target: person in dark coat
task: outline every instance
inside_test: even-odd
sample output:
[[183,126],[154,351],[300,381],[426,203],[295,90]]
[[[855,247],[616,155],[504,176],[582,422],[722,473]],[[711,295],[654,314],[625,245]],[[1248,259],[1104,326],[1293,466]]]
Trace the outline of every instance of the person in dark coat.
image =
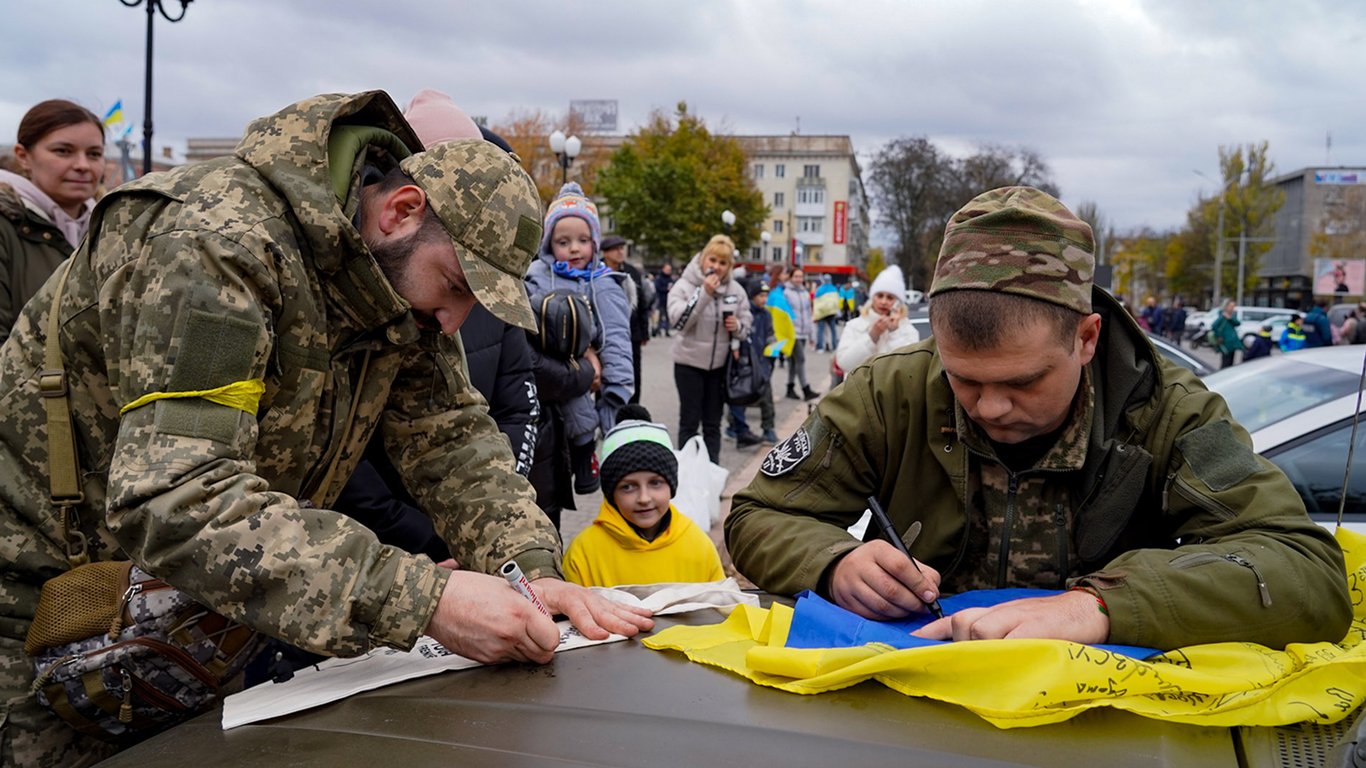
[[661,267],[655,278],[656,298],[658,313],[658,324],[653,335],[657,336],[662,334],[667,337],[672,334],[667,315],[667,300],[668,294],[674,283],[674,278],[671,265],[666,261]]
[[630,297],[630,333],[633,362],[635,390],[628,402],[639,403],[641,394],[641,348],[650,338],[650,315],[651,307],[646,295],[645,285],[646,277],[639,269],[626,260],[627,240],[615,235],[604,236],[601,247],[603,262],[614,270],[625,273],[631,278],[632,284],[623,287],[634,294]]

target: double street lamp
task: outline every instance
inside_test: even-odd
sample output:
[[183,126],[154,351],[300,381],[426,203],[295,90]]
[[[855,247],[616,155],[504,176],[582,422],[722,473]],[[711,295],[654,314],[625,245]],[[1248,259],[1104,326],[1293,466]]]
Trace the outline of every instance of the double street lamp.
[[562,185],[567,182],[567,172],[575,157],[579,155],[582,145],[581,140],[576,136],[566,136],[563,132],[557,129],[549,137],[549,144],[556,157],[562,172]]
[[161,0],[119,0],[127,7],[137,7],[146,3],[147,21],[145,75],[143,145],[143,174],[152,172],[152,146],[153,124],[152,118],[153,70],[153,28],[154,14],[158,11],[167,22],[174,23],[181,21],[184,17],[191,0],[176,0],[181,6],[179,15],[173,17],[168,13]]
[[768,246],[772,238],[772,234],[767,230],[765,230],[760,233],[760,238],[762,242],[760,260],[762,261],[767,259]]

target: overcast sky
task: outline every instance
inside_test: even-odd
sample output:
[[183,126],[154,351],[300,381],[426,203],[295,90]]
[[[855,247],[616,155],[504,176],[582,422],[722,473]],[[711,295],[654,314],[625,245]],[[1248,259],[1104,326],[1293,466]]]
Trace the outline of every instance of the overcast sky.
[[[183,145],[186,137],[237,136],[249,120],[314,93],[384,88],[402,105],[423,86],[444,90],[469,112],[497,121],[515,110],[534,108],[563,113],[570,99],[618,99],[623,133],[640,125],[651,111],[684,101],[713,128],[739,133],[849,134],[865,169],[878,147],[896,137],[925,135],[947,151],[965,154],[982,141],[1029,146],[1046,158],[1069,206],[1092,200],[1118,229],[1179,227],[1196,196],[1217,189],[1217,161],[1219,146],[1267,140],[1278,172],[1325,165],[1366,165],[1366,2],[1301,0],[841,0],[694,0],[690,2],[445,2],[426,0],[195,0],[182,23],[155,23],[155,145]],[[113,0],[44,0],[4,3],[5,43],[0,48],[0,142],[11,142],[23,111],[44,97],[71,97],[99,114],[120,97],[141,141],[146,13]]]

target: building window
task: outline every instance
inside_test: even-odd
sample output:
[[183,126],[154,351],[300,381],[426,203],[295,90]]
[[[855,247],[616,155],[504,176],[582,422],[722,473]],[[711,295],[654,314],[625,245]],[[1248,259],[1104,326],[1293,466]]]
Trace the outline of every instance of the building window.
[[754,261],[763,261],[763,251],[762,246],[754,246],[752,249],[753,256],[752,257]]
[[772,260],[775,262],[781,262],[783,259],[784,250],[782,246],[774,246],[772,249]]
[[785,164],[775,164],[774,171],[774,178],[785,178]]
[[764,178],[764,164],[755,164],[753,167],[753,178],[758,179]]
[[820,187],[803,187],[798,189],[797,194],[797,204],[822,204],[824,201],[824,189]]
[[784,207],[785,203],[785,193],[781,192],[774,192],[773,206],[779,208]]
[[777,234],[782,234],[784,230],[784,224],[783,220],[779,219],[775,219],[773,223],[773,231]]
[[807,233],[819,233],[823,231],[823,217],[797,217],[796,222],[796,228],[798,232]]
[[803,178],[820,178],[820,166],[817,164],[811,164],[809,165],[804,165],[803,170]]

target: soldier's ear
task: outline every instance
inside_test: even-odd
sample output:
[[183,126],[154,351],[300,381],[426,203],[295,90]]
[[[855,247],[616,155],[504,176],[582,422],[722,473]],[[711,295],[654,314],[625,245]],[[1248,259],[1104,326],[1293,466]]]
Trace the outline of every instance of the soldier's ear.
[[384,194],[379,202],[377,225],[384,235],[403,237],[414,233],[420,228],[425,216],[427,205],[426,193],[416,185],[408,184],[396,188]]
[[1077,349],[1080,356],[1082,365],[1088,364],[1094,356],[1098,343],[1100,334],[1102,319],[1098,313],[1093,313],[1084,317],[1077,326]]

